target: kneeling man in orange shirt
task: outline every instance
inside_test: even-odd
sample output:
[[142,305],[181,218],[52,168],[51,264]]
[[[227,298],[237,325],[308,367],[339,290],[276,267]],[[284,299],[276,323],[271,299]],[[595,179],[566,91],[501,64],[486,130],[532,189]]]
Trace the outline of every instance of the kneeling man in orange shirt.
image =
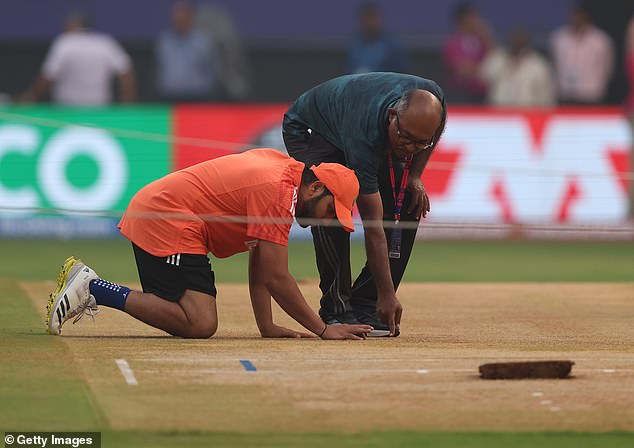
[[65,322],[75,316],[74,323],[85,314],[95,315],[100,305],[118,309],[152,326],[176,336],[191,338],[209,338],[215,333],[218,325],[215,280],[207,254],[222,258],[249,250],[249,287],[252,304],[258,327],[263,337],[312,337],[312,335],[277,326],[272,321],[271,296],[283,310],[312,333],[324,339],[360,339],[373,329],[367,325],[326,325],[306,302],[288,268],[288,236],[294,218],[304,227],[316,220],[331,220],[351,233],[354,229],[351,211],[359,191],[359,183],[353,171],[339,164],[327,163],[309,167],[273,149],[256,149],[242,153],[213,159],[170,174],[143,187],[132,199],[119,224],[120,232],[131,241],[143,291],[138,291],[101,279],[92,269],[72,257],[68,258],[58,276],[58,284],[48,303],[47,332],[58,336]]

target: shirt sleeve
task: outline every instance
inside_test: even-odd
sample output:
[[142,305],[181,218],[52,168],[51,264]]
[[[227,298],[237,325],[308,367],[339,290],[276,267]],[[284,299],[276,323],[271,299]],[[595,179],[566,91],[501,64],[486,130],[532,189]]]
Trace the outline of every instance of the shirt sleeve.
[[117,41],[109,37],[108,40],[108,60],[111,67],[113,71],[119,74],[122,74],[130,70],[131,64],[129,56]]
[[42,67],[42,74],[47,78],[51,80],[58,78],[63,66],[65,54],[63,41],[58,38],[54,40],[47,54]]
[[[366,144],[358,143],[345,145],[349,148],[346,155],[348,167],[354,171],[358,179],[360,186],[360,194],[372,194],[379,191],[378,176],[378,172],[381,162],[381,157],[376,153],[376,149]],[[351,145],[355,145],[353,149]]]
[[288,246],[288,238],[294,218],[296,201],[297,201],[297,187],[283,183],[273,191],[266,192],[260,191],[256,191],[250,194],[247,201],[247,216],[249,220],[247,224],[247,236],[251,238],[273,242],[284,246]]

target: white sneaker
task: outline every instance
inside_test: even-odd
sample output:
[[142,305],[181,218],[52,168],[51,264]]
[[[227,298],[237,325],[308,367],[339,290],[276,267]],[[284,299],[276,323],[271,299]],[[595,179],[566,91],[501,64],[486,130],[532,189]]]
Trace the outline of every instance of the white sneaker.
[[58,282],[56,290],[50,294],[50,298],[47,306],[47,317],[46,324],[48,333],[54,335],[59,335],[63,324],[71,318],[77,316],[73,322],[74,324],[81,319],[85,313],[93,316],[99,312],[94,296],[91,295],[89,289],[89,282],[94,279],[99,279],[98,275],[91,269],[72,256],[67,258],[61,270],[58,275]]

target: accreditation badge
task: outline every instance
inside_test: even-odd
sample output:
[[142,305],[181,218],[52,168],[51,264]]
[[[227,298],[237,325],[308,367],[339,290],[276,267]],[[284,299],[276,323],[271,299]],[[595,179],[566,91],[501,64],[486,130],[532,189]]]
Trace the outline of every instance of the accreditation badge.
[[[389,258],[396,259],[400,259],[401,253],[402,231],[401,227],[395,227],[391,229],[391,235],[389,249]],[[394,225],[398,224],[397,220]]]

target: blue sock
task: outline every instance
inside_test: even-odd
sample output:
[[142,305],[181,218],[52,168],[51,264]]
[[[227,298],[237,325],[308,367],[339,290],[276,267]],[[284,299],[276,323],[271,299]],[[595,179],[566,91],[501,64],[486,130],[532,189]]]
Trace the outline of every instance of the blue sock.
[[123,311],[125,311],[125,305],[128,295],[131,290],[127,287],[112,283],[102,279],[95,279],[90,281],[89,286],[90,293],[94,296],[98,305],[103,305]]

